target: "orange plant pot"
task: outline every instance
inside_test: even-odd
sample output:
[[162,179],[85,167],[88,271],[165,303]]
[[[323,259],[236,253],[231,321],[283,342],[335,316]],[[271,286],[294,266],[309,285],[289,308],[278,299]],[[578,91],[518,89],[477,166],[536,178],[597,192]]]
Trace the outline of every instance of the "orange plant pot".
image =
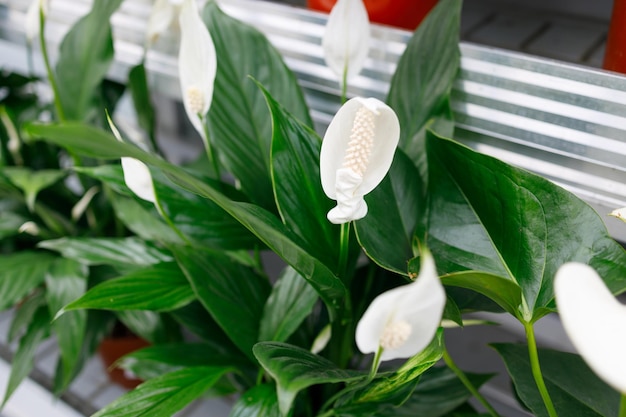
[[[371,22],[393,26],[411,30],[414,30],[433,7],[437,4],[437,0],[364,0],[365,5]],[[326,12],[330,12],[337,0],[307,0],[309,9]]]
[[104,339],[99,346],[98,351],[107,372],[110,380],[128,389],[133,389],[143,381],[130,377],[121,369],[114,366],[115,362],[123,356],[132,352],[148,346],[148,342],[134,335],[120,337],[109,337]]
[[614,0],[611,21],[607,41],[603,67],[608,70],[614,71],[622,73],[626,73],[626,0]]

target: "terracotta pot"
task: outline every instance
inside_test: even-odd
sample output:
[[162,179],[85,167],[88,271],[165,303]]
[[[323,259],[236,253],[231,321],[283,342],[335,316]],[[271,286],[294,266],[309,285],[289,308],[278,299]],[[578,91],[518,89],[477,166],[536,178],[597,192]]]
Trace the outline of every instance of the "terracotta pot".
[[611,21],[607,40],[606,49],[603,67],[608,70],[624,73],[626,73],[626,0],[614,0]]
[[115,362],[123,356],[132,352],[148,346],[148,342],[134,335],[129,335],[120,337],[109,337],[104,339],[99,346],[98,351],[108,374],[110,380],[128,389],[133,389],[143,381],[135,378],[129,377],[125,371],[119,368],[114,366]]
[[[364,0],[371,23],[372,22],[413,30],[417,27],[430,10],[436,5],[437,0]],[[307,0],[309,8],[315,10],[329,12],[337,1],[335,0]]]

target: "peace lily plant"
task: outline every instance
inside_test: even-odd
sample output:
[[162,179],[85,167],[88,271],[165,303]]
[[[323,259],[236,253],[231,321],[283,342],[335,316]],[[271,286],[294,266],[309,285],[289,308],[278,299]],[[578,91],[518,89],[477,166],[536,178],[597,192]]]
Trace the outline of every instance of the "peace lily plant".
[[[442,0],[413,35],[397,65],[386,100],[348,96],[347,85],[367,61],[369,25],[360,0],[339,0],[330,17],[322,46],[328,65],[338,76],[337,112],[326,131],[317,133],[298,82],[277,51],[259,31],[225,14],[215,2],[157,1],[148,28],[146,48],[156,47],[159,35],[178,20],[180,96],[188,121],[206,150],[190,165],[171,164],[160,149],[145,54],[121,86],[105,79],[113,57],[112,31],[108,21],[122,1],[94,0],[92,9],[67,34],[54,64],[47,56],[44,13],[39,15],[40,47],[53,97],[51,122],[0,106],[2,152],[1,203],[13,222],[5,222],[0,288],[3,309],[17,309],[12,339],[20,340],[5,401],[29,371],[36,346],[55,333],[61,354],[56,389],[61,394],[76,376],[113,319],[120,321],[152,344],[117,363],[146,381],[98,412],[94,416],[172,415],[205,395],[227,395],[232,404],[231,416],[356,416],[505,417],[480,389],[493,376],[464,372],[447,349],[448,334],[484,322],[466,314],[488,311],[513,316],[525,330],[526,343],[490,345],[503,360],[522,407],[537,416],[586,416],[625,417],[623,352],[625,312],[615,297],[626,289],[626,252],[608,234],[601,218],[583,201],[545,179],[475,151],[456,141],[449,103],[451,87],[458,73],[461,0]],[[535,322],[558,311],[579,355],[537,347]],[[140,141],[115,122],[115,99],[126,91],[131,96],[145,141]],[[16,143],[28,150],[53,148],[66,164],[53,175],[41,171],[39,162],[17,153]],[[66,184],[74,184],[71,207],[78,207],[75,224],[47,205],[49,196],[67,195]],[[267,251],[281,261],[267,266]]]

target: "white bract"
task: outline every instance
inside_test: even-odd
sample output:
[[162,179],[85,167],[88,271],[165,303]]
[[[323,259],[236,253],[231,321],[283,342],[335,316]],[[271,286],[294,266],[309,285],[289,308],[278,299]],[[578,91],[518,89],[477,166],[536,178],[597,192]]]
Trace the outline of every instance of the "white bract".
[[558,269],[555,279],[555,293],[557,305],[561,320],[568,336],[579,353],[592,370],[604,381],[622,394],[626,394],[626,307],[617,301],[594,269],[586,264],[578,263],[566,263]]
[[337,206],[330,211],[327,216],[332,223],[339,224],[362,218],[367,214],[367,205],[362,197],[374,189],[382,180],[390,168],[399,139],[400,129],[398,118],[392,109],[384,103],[374,98],[362,98],[358,97],[350,100],[341,107],[329,125],[322,143],[320,158],[320,171],[323,190],[328,197],[337,201]]
[[610,215],[619,219],[625,222],[626,222],[626,207],[624,207],[622,208],[613,210],[609,215]]
[[414,282],[385,292],[377,296],[372,302],[357,325],[356,332],[356,345],[362,353],[375,353],[382,347],[381,361],[402,358],[408,358],[421,352],[432,340],[440,324],[446,301],[446,294],[438,276],[432,255],[427,251],[423,251],[421,257],[421,266],[419,275]]
[[179,54],[179,76],[184,105],[187,114],[194,127],[204,140],[206,145],[207,140],[203,123],[203,119],[207,114],[211,104],[214,84],[217,68],[216,53],[213,41],[208,30],[200,16],[195,0],[184,0],[180,14],[181,40]]
[[[147,165],[137,159],[130,157],[122,157],[121,162],[125,183],[130,190],[138,197],[142,199],[156,204],[156,197],[151,174]],[[123,139],[119,131],[107,113],[107,120],[110,128],[114,136],[122,143]]]
[[33,0],[30,5],[26,13],[25,22],[25,32],[28,43],[32,43],[35,38],[38,37],[40,29],[40,10],[43,12],[44,16],[47,15],[49,7],[49,0]]
[[180,6],[183,0],[156,0],[154,4],[149,18],[147,31],[146,34],[148,43],[155,42],[158,37],[169,29],[180,11]]
[[339,78],[343,80],[344,74],[349,78],[359,73],[363,67],[369,51],[370,27],[367,11],[362,0],[338,0],[330,13],[322,41],[325,60],[329,68],[335,72]]

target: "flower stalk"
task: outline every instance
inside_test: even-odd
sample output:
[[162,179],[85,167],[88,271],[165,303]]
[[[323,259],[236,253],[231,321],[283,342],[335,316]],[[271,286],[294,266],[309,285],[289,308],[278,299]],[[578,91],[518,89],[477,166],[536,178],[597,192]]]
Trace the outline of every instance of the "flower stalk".
[[467,376],[456,364],[451,357],[447,349],[444,347],[443,353],[443,357],[444,361],[450,370],[452,370],[459,379],[468,390],[483,406],[492,417],[501,417],[494,408],[472,383]]
[[558,415],[555,408],[544,381],[540,366],[536,341],[533,324],[528,322],[523,322],[527,339],[530,362],[532,374],[543,401],[549,416],[552,417],[557,417]]

